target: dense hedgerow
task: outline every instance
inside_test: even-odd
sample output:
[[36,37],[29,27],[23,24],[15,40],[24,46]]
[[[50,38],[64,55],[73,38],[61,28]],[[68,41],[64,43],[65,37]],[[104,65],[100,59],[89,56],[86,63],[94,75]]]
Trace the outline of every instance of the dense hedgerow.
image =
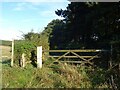
[[[34,56],[32,56],[32,52],[36,53],[33,51],[36,51],[36,45],[30,41],[25,40],[21,40],[19,41],[15,41],[15,51],[14,49],[15,53],[15,62],[17,65],[19,61],[21,58],[21,56],[24,52],[25,54],[26,61],[27,60],[32,60],[30,59]],[[35,55],[36,55],[36,54],[35,53]]]

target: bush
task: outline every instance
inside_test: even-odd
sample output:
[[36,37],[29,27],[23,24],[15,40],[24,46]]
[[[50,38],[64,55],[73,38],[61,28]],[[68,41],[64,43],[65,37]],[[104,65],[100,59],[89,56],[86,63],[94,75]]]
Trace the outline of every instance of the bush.
[[[46,33],[34,33],[33,30],[31,32],[27,32],[29,33],[23,35],[25,40],[29,40],[31,42],[37,47],[38,46],[42,46],[42,49],[45,50],[49,50],[48,35],[47,37]],[[44,52],[43,55],[43,60],[47,60],[47,56],[49,53],[48,52]],[[33,57],[36,56],[36,51],[35,50],[31,53],[33,54],[32,59],[36,59]]]
[[14,62],[18,64],[20,59],[21,59],[21,56],[24,52],[25,54],[25,56],[27,61],[30,60],[31,60],[31,56],[32,56],[31,52],[35,50],[36,50],[36,48],[35,44],[29,41],[25,40],[21,40],[19,41],[15,41],[15,59],[16,61]]

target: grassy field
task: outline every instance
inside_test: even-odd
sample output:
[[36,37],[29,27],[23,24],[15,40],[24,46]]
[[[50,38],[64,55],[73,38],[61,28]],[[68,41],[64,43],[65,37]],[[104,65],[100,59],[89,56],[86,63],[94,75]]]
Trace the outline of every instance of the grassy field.
[[0,52],[1,56],[0,54],[0,60],[3,60],[10,59],[11,55],[11,48],[12,42],[7,40],[0,40]]
[[1,44],[0,49],[2,52],[2,56],[6,56],[10,57],[11,55],[11,47],[9,46],[2,46]]
[[10,59],[11,55],[11,41],[4,40],[0,40],[0,60],[5,60]]
[[0,45],[9,46],[13,45],[12,44],[12,42],[7,40],[0,40]]
[[[3,64],[10,64],[10,58],[11,58],[11,47],[6,45],[6,46],[0,45],[0,74],[4,69],[2,69],[2,66]],[[1,76],[0,76],[0,86],[2,82],[1,82],[3,78],[1,79]],[[0,75],[1,75],[1,74]]]
[[1,55],[0,56],[0,62],[4,63],[9,62],[10,62],[11,54],[11,47],[9,46],[0,46]]

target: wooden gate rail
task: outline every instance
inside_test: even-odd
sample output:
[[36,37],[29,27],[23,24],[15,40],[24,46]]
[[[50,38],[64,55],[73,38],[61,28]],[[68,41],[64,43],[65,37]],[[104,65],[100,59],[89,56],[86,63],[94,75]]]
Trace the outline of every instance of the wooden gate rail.
[[85,49],[83,50],[43,50],[43,52],[99,52],[103,50],[90,49]]
[[[63,56],[63,58],[78,58],[78,56]],[[90,58],[94,56],[92,56],[80,56],[84,58]],[[52,58],[50,57],[54,57],[57,58],[61,56],[48,56],[48,57]],[[99,56],[95,56],[95,58],[99,58]]]

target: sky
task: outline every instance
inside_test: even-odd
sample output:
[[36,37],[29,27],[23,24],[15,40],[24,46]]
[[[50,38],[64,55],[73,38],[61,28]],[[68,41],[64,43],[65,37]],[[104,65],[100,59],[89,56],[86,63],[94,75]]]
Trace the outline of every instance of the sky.
[[22,34],[24,33],[25,34],[29,32],[30,32],[33,28],[34,32],[40,33],[38,32],[42,32],[49,22],[50,22],[54,19],[62,19],[62,17],[57,16],[55,13],[56,10],[59,9],[66,9],[66,8],[70,2],[66,0],[21,0],[14,0],[10,1],[8,0],[3,1],[5,2],[0,2],[0,39],[3,40],[7,40],[18,39],[22,38]]

